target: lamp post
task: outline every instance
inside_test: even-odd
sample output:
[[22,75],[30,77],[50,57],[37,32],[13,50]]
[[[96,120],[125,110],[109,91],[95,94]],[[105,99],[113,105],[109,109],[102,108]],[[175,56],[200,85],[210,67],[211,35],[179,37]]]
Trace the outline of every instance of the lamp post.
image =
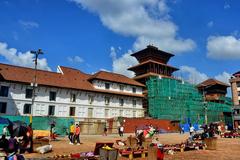
[[34,76],[33,83],[31,83],[32,89],[32,99],[31,110],[30,119],[30,123],[32,126],[32,121],[33,109],[35,98],[36,97],[35,90],[37,86],[37,62],[39,54],[43,54],[42,49],[38,49],[37,51],[30,51],[30,53],[35,55],[34,64],[35,68],[34,66]]
[[208,108],[206,98],[206,93],[205,89],[209,88],[209,86],[204,85],[203,88],[202,93],[203,91],[203,102],[204,112],[204,116],[205,124],[209,123],[208,122],[208,118],[207,113]]
[[204,110],[205,120],[205,124],[209,123],[208,122],[207,110],[208,110],[207,106],[207,102],[205,101],[203,102],[204,106]]

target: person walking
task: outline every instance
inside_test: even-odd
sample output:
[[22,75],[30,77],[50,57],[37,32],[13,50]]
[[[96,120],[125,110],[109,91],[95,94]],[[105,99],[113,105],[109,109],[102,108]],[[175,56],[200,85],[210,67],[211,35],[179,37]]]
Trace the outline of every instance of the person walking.
[[181,127],[182,134],[184,134],[185,130],[184,132],[184,126]]
[[103,136],[107,136],[107,127],[105,125],[104,130]]
[[124,128],[123,126],[120,126],[120,136],[123,136]]
[[119,128],[118,126],[118,133],[120,137],[121,135],[120,126]]
[[73,144],[74,140],[75,127],[72,121],[71,124],[69,128],[69,133],[68,137],[70,141],[69,144]]
[[50,127],[50,136],[51,140],[56,140],[55,128],[55,124],[51,124]]
[[190,126],[190,137],[194,132],[194,127],[192,126]]
[[74,137],[74,144],[76,139],[77,141],[77,145],[80,145],[80,129],[79,124],[76,124],[75,132]]
[[222,133],[222,129],[221,125],[218,125],[217,127],[218,131],[218,135],[221,135]]
[[33,133],[32,124],[30,123],[27,128],[27,132],[26,135],[29,143],[29,147],[28,152],[31,153],[33,152]]

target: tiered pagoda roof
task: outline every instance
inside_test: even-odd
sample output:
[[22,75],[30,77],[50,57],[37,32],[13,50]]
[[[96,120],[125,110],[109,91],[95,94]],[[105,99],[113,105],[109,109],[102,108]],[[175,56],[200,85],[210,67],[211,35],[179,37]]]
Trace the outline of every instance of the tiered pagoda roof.
[[167,64],[171,57],[175,56],[174,55],[158,49],[157,47],[149,45],[148,47],[144,49],[135,53],[134,53],[130,55],[134,57],[138,60],[139,64],[131,67],[128,70],[135,72],[135,77],[132,79],[134,79],[144,84],[145,84],[146,80],[151,76],[158,76],[171,78],[172,77],[172,73],[178,70],[178,68],[176,68]]

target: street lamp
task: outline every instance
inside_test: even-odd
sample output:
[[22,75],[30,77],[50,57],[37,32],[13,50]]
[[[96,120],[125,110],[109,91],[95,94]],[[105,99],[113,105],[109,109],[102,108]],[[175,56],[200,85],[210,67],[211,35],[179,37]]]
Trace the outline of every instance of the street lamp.
[[39,54],[43,54],[42,49],[38,49],[37,51],[30,51],[30,53],[35,55],[34,64],[35,65],[34,70],[34,76],[33,83],[31,83],[32,89],[32,99],[31,110],[30,119],[30,123],[32,126],[32,121],[33,109],[34,101],[36,96],[35,91],[35,90],[37,86],[37,62]]

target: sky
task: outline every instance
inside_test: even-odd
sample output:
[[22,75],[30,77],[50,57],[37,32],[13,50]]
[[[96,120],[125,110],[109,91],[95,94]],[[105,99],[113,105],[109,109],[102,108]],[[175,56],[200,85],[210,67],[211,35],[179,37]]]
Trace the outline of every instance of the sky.
[[199,83],[209,78],[214,78],[227,83],[232,74],[240,70],[239,64],[240,56],[240,23],[239,19],[240,9],[240,0],[129,0],[123,0],[119,1],[113,0],[16,0],[0,0],[0,63],[10,64],[29,67],[33,67],[33,61],[34,55],[29,52],[32,50],[42,49],[44,54],[39,56],[38,64],[38,68],[46,70],[55,71],[58,65],[75,68],[87,73],[91,74],[100,70],[113,71],[133,78],[134,74],[126,69],[137,64],[136,58],[130,56],[130,54],[145,48],[150,44],[156,46],[161,50],[169,52],[175,55],[170,61],[169,64],[180,69],[175,75],[195,84]]

